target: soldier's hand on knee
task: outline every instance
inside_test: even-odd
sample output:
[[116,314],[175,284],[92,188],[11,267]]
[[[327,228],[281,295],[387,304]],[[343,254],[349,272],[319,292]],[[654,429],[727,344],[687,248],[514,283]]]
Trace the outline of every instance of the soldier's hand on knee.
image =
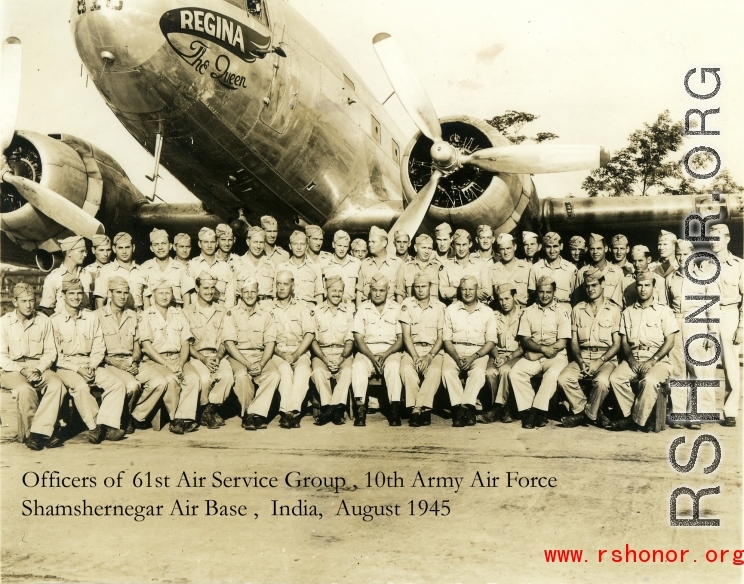
[[641,376],[645,376],[651,369],[656,363],[655,361],[650,359],[641,364],[639,368],[638,372]]
[[736,345],[742,344],[743,341],[744,343],[744,327],[738,327],[736,331],[735,332],[733,340],[733,344]]
[[546,358],[551,359],[555,357],[558,351],[557,350],[553,345],[545,345],[544,347],[543,345],[541,351]]
[[594,377],[604,363],[601,359],[595,359],[588,363],[584,363],[585,369],[585,375],[589,377]]
[[33,384],[38,383],[41,379],[41,374],[38,369],[26,368],[21,369],[21,374],[26,378],[29,383]]
[[78,369],[77,372],[86,382],[91,383],[94,379],[94,373],[90,366],[86,365]]

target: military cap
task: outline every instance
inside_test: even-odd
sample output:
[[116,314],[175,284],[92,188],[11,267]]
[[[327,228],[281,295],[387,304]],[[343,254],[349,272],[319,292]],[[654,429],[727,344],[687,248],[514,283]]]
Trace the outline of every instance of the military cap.
[[722,223],[717,224],[713,225],[709,228],[709,234],[730,235],[729,229],[727,225]]
[[502,233],[497,236],[496,241],[497,245],[512,243],[514,239],[512,235],[508,233]]
[[569,247],[573,249],[585,249],[587,245],[585,240],[582,236],[575,235],[570,238],[569,243]]
[[291,244],[293,242],[298,242],[300,241],[305,242],[307,241],[307,237],[305,233],[301,231],[297,230],[296,230],[291,233],[289,240]]
[[406,232],[402,230],[396,230],[395,234],[394,235],[394,241],[398,241],[399,237],[404,237],[408,239],[410,242],[410,237],[407,232]]
[[71,250],[81,244],[84,246],[84,238],[81,236],[74,235],[76,236],[72,236],[58,240],[61,250],[64,252]]
[[199,230],[198,234],[198,238],[199,240],[203,240],[212,237],[216,238],[216,234],[214,230],[210,228],[206,227],[204,227]]
[[114,276],[108,279],[108,290],[115,290],[125,288],[128,290],[130,288],[129,284],[123,277],[119,276]]
[[241,285],[241,291],[246,289],[255,287],[258,291],[259,282],[253,277],[249,277],[245,279]]
[[110,238],[106,235],[102,234],[97,234],[92,237],[91,241],[94,248],[104,244],[105,243],[111,244]]
[[493,234],[493,229],[488,225],[482,224],[484,225],[479,225],[476,230],[476,235],[479,236],[482,234],[487,232]]
[[547,232],[543,237],[543,244],[547,245],[548,244],[555,244],[561,242],[561,238],[559,234],[555,232]]
[[387,232],[384,230],[376,226],[371,226],[369,234],[369,238],[375,237],[375,236],[388,238],[387,237]]
[[334,233],[333,242],[347,241],[348,242],[351,240],[350,235],[346,232],[342,230],[339,230]]
[[113,240],[113,244],[115,245],[119,243],[121,240],[123,243],[130,242],[130,244],[132,240],[132,236],[129,233],[125,232],[119,232],[114,236]]
[[631,259],[634,259],[636,256],[643,257],[651,256],[649,248],[644,245],[634,245],[630,253]]
[[78,289],[82,291],[83,287],[80,279],[76,276],[70,273],[68,273],[63,276],[61,288],[63,293],[72,290],[76,290]]
[[294,275],[292,271],[286,269],[282,269],[282,270],[277,271],[275,275],[275,280],[277,281],[281,278],[279,277],[288,276],[290,280],[294,281]]
[[227,224],[221,223],[216,226],[215,231],[217,237],[225,235],[232,236],[233,232],[232,228]]
[[433,241],[431,237],[427,234],[424,233],[417,236],[414,243],[419,244],[424,243],[428,243],[433,246]]
[[191,239],[189,235],[185,233],[180,233],[175,236],[174,237],[173,244],[175,245],[184,242],[191,244]]
[[153,291],[160,289],[172,289],[172,284],[169,280],[165,279],[159,279],[149,285]]
[[681,251],[690,253],[694,251],[694,247],[692,242],[686,240],[678,239],[676,243],[677,249]]
[[675,241],[677,240],[676,236],[672,233],[668,231],[662,229],[659,235],[659,241],[666,240]]
[[264,236],[265,238],[265,231],[260,227],[256,226],[252,226],[248,229],[247,234],[247,239],[249,239],[255,236]]
[[517,286],[513,283],[508,282],[506,283],[499,284],[496,290],[497,295],[507,292],[515,293],[517,290]]
[[437,236],[442,235],[449,235],[452,233],[452,229],[450,225],[447,223],[442,223],[435,228],[435,233]]
[[204,270],[199,273],[197,280],[198,278],[202,283],[206,281],[215,281],[215,283],[218,279],[211,274],[205,270]]
[[389,285],[389,281],[386,275],[381,272],[377,272],[376,274],[372,276],[371,281],[371,285],[377,285],[381,287]]
[[24,282],[16,283],[13,289],[13,297],[17,298],[24,295],[30,295],[35,296],[35,293],[33,289],[29,284]]
[[555,281],[553,277],[549,275],[545,275],[543,276],[542,276],[538,279],[536,284],[537,288],[548,285],[552,285],[555,286]]
[[431,278],[424,273],[422,272],[420,273],[419,273],[415,276],[413,281],[413,285],[420,284],[424,283],[431,284]]
[[261,217],[260,220],[261,227],[265,229],[268,228],[277,228],[278,226],[277,220],[274,217],[266,215]]
[[641,271],[643,272],[638,272],[635,277],[636,281],[636,282],[647,281],[655,281],[654,275],[652,272],[648,271]]
[[524,231],[522,234],[522,240],[525,244],[528,240],[533,239],[538,240],[538,236],[537,234],[530,231]]
[[324,234],[322,228],[317,225],[307,225],[305,228],[305,234],[309,237],[312,235],[320,235],[322,238]]
[[466,275],[461,278],[459,285],[461,287],[470,283],[478,285],[478,279],[476,276],[472,275]]
[[467,230],[463,229],[457,229],[454,233],[453,237],[453,241],[458,241],[464,238],[469,242],[471,241],[471,237],[469,232]]
[[325,285],[326,289],[328,289],[335,285],[340,284],[342,288],[345,286],[343,279],[340,275],[335,275],[335,274],[327,277],[325,281]]
[[161,229],[155,228],[150,232],[149,237],[151,243],[164,238],[167,242],[169,238],[167,231]]
[[626,236],[622,234],[618,234],[612,237],[611,243],[614,245],[616,244],[622,246],[628,246],[629,242]]
[[594,266],[590,266],[584,271],[583,278],[585,284],[591,281],[601,281],[604,277],[601,270]]
[[351,249],[353,250],[362,249],[367,249],[367,244],[363,239],[357,238],[352,241],[351,245]]
[[599,234],[591,233],[589,239],[589,244],[596,243],[604,243],[604,236]]

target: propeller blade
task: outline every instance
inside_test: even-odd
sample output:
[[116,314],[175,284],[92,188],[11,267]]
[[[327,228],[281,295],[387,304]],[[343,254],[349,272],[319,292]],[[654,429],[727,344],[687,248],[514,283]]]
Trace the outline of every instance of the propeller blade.
[[441,130],[435,110],[424,88],[414,70],[409,64],[400,48],[393,38],[387,33],[379,33],[373,39],[373,46],[391,84],[404,108],[422,133],[435,142],[442,140]]
[[395,254],[394,235],[397,231],[401,230],[407,233],[412,240],[425,217],[437,188],[439,181],[442,176],[441,172],[435,169],[433,172],[429,182],[421,189],[413,200],[398,218],[389,233],[388,240],[388,253]]
[[4,42],[2,48],[2,57],[0,75],[0,158],[9,146],[13,138],[16,125],[16,119],[19,101],[21,77],[21,59],[22,47],[19,39],[15,37],[8,37]]
[[90,239],[95,235],[104,233],[104,227],[98,220],[56,192],[28,179],[7,172],[3,175],[2,180],[14,186],[18,191],[34,208],[63,226],[78,234]]
[[488,148],[476,151],[470,155],[461,157],[461,163],[469,163],[488,171],[521,174],[538,174],[573,171],[578,170],[590,170],[605,165],[610,157],[609,153],[602,147],[595,145],[567,145],[545,144],[531,144],[529,145],[513,145]]

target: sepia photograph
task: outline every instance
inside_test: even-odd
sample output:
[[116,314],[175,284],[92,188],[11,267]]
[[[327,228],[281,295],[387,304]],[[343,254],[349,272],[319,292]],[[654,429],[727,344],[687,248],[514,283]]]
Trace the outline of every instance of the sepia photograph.
[[740,31],[744,8],[739,2],[500,2],[425,0],[26,0],[0,3],[0,574],[2,582],[149,583],[651,583],[744,582],[744,533],[742,384],[744,380],[744,43]]

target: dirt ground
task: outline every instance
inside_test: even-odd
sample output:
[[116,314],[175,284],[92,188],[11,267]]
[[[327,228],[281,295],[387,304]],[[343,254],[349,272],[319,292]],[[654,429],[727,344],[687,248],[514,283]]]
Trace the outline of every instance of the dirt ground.
[[[687,439],[677,455],[681,463],[688,461],[691,443],[700,432],[667,430],[657,434],[613,433],[589,427],[566,430],[553,423],[539,430],[522,430],[518,423],[456,429],[437,415],[428,428],[390,428],[380,414],[370,415],[367,428],[315,426],[305,417],[301,429],[285,431],[274,420],[266,431],[245,432],[234,417],[222,428],[177,437],[167,431],[139,431],[121,442],[90,445],[80,435],[59,449],[34,452],[15,442],[15,402],[3,392],[0,410],[2,417],[2,580],[9,582],[149,582],[160,583],[223,582],[740,582],[743,567],[733,565],[733,550],[720,562],[720,550],[742,549],[742,428],[704,427],[721,442],[722,456],[719,468],[707,476],[702,469],[713,461],[712,448],[705,444],[691,473],[676,473],[668,459],[670,443],[679,435]],[[721,518],[720,527],[669,527],[670,492],[683,485],[696,490],[720,485],[720,494],[701,498],[701,518]],[[132,516],[39,516],[36,505],[84,505],[100,505],[162,505],[160,515],[137,520]],[[676,562],[612,562],[612,549],[624,560],[627,543],[633,550],[661,550]],[[54,477],[96,477],[96,487],[41,487],[43,472]],[[583,549],[581,562],[546,563],[544,549]],[[226,486],[225,477],[277,477],[272,486]],[[388,516],[373,516],[369,521],[353,514],[367,504]],[[246,516],[206,515],[226,507]],[[522,488],[516,478],[546,477]],[[689,498],[680,498],[680,513],[690,515]],[[297,477],[308,477],[308,487],[295,486]],[[714,563],[705,560],[707,550],[717,550]],[[447,477],[462,477],[460,487],[448,483]],[[290,515],[278,515],[283,504]],[[680,550],[690,550],[680,563]],[[134,486],[136,472],[143,485]],[[607,549],[600,564],[597,553]],[[324,484],[313,487],[310,477]]]

